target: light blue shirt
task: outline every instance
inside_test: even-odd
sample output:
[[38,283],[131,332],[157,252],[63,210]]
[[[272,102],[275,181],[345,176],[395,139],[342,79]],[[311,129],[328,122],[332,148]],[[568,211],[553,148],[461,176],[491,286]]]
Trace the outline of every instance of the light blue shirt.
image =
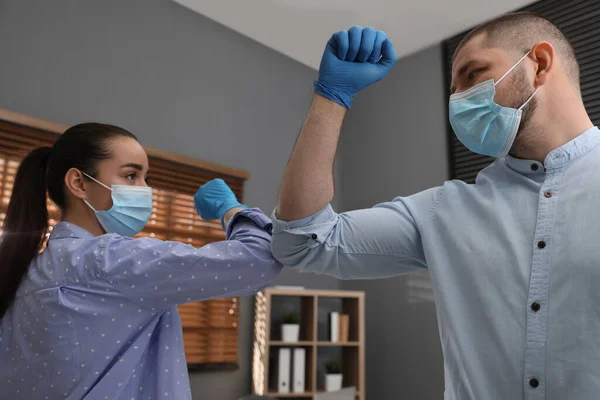
[[445,400],[588,400],[600,398],[600,132],[594,127],[548,155],[544,164],[507,157],[498,160],[479,174],[474,186],[457,181],[368,209],[336,214],[329,205],[313,216],[288,223],[274,219],[273,253],[283,264],[308,272],[323,273],[343,279],[384,278],[428,267],[432,279],[445,364]]
[[132,239],[113,234],[97,237],[70,223],[61,223],[53,230],[47,247],[32,263],[19,289],[15,302],[0,322],[0,398],[14,400],[61,399],[80,400],[126,400],[191,399],[190,388],[182,336],[182,325],[176,305],[205,299],[250,295],[265,287],[281,272],[281,266],[270,255],[271,221],[257,209],[239,211],[229,225],[228,240],[211,244],[198,249],[179,242],[167,242],[149,238]]

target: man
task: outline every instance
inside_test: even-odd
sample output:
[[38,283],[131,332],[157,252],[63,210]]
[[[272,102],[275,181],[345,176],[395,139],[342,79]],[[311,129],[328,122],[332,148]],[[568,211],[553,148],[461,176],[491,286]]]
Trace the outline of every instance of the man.
[[383,33],[357,27],[334,35],[325,49],[310,111],[284,174],[274,221],[273,255],[285,265],[304,271],[331,275],[343,279],[384,278],[428,267],[432,278],[445,363],[445,400],[533,399],[538,400],[584,400],[600,398],[600,206],[600,133],[586,113],[580,92],[578,66],[571,45],[558,28],[543,18],[532,14],[519,13],[502,16],[475,29],[460,45],[454,56],[449,118],[459,139],[472,150],[498,158],[495,162],[480,173],[474,186],[457,181],[368,209],[336,214],[329,204],[334,194],[333,163],[342,122],[356,92],[384,77],[396,60],[392,46]]

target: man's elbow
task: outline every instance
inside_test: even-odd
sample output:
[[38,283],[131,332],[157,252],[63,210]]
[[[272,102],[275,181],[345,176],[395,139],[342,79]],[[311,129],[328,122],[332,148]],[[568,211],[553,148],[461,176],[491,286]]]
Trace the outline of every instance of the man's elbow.
[[273,237],[271,250],[274,258],[280,262],[283,266],[295,269],[300,272],[304,272],[320,274],[324,274],[336,277],[339,275],[337,255],[337,248],[329,246],[325,243],[314,242],[314,243],[302,236],[283,233]]
[[294,268],[300,268],[305,264],[304,262],[310,251],[306,239],[285,233],[281,233],[279,234],[274,234],[271,243],[271,251],[274,258],[284,266]]

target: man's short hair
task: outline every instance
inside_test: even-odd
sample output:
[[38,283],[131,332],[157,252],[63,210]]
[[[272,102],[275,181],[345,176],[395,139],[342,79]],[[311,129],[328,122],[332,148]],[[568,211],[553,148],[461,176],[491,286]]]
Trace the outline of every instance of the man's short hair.
[[552,44],[561,60],[566,73],[576,86],[579,87],[580,71],[573,45],[559,27],[548,19],[538,14],[527,12],[516,12],[503,15],[480,25],[467,34],[455,50],[454,58],[462,47],[474,37],[486,33],[486,44],[491,47],[498,47],[523,54],[530,50],[535,43],[542,41],[546,41]]

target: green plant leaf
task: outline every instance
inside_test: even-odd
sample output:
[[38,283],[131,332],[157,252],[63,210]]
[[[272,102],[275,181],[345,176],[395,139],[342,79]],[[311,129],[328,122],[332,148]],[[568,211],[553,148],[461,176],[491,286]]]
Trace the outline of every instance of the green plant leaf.
[[330,361],[325,364],[325,367],[328,374],[340,374],[341,372],[341,366],[339,362],[334,361]]
[[289,313],[284,316],[284,324],[298,324],[298,319],[299,321],[298,315],[295,313]]

